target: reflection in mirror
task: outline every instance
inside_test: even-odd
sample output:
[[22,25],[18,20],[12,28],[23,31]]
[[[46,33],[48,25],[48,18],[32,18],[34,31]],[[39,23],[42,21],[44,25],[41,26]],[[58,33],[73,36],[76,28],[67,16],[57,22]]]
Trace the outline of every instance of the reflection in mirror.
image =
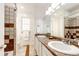
[[65,31],[64,35],[65,33],[65,38],[76,39],[78,39],[79,37],[79,17],[75,17],[71,18],[65,18],[65,28],[64,31],[65,29],[64,33]]

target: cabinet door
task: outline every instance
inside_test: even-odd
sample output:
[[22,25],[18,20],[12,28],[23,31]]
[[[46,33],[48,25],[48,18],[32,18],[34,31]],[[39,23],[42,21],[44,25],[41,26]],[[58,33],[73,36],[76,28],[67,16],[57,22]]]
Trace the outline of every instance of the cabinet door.
[[42,46],[42,56],[53,56],[49,50],[43,45]]
[[46,48],[44,46],[43,44],[41,50],[42,48],[42,56],[46,56]]
[[38,40],[39,39],[35,38],[35,47],[36,53],[38,56]]
[[49,50],[37,39],[39,38],[36,38],[35,41],[35,46],[36,52],[38,56],[53,56]]
[[41,56],[41,43],[42,42],[38,41],[38,55]]
[[52,54],[47,48],[46,50],[46,55],[49,56],[55,56],[53,55]]
[[35,40],[35,44],[36,54],[40,56],[41,56],[41,43],[38,39],[37,37]]
[[37,47],[37,38],[35,38],[34,43],[35,52],[37,49],[36,50]]

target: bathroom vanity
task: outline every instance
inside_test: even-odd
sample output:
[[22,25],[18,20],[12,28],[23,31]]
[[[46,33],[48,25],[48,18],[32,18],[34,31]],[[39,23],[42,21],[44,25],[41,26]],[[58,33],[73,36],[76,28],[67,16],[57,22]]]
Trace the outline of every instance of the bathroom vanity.
[[[35,41],[35,46],[36,52],[38,56],[79,56],[79,47],[72,44],[72,45],[67,44],[62,42],[62,40],[60,39],[49,39],[48,37],[41,35],[43,36],[36,36]],[[53,44],[54,43],[56,44]],[[52,44],[52,45],[51,46],[51,44]],[[57,46],[57,44],[58,44],[58,45]],[[57,50],[57,48],[58,48],[58,49]]]

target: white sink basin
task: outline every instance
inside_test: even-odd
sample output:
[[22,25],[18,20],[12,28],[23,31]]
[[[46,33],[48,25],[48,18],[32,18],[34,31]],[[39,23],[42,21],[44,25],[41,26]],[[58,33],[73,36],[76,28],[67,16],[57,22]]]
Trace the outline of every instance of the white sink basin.
[[78,48],[75,46],[66,44],[61,41],[52,41],[48,43],[48,46],[53,49],[59,52],[61,52],[65,54],[75,55],[79,54],[79,48]]

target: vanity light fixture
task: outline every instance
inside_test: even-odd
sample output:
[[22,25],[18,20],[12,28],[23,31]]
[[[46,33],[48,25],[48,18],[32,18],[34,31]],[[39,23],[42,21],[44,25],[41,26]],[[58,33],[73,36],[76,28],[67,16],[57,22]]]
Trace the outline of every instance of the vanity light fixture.
[[46,14],[46,15],[50,15],[51,14],[47,9]]
[[52,3],[51,6],[53,9],[57,6],[56,5],[55,3]]
[[51,6],[54,10],[59,4],[60,3],[52,3]]
[[61,3],[61,6],[65,4],[66,3]]
[[50,14],[52,10],[52,8],[50,6],[46,12],[46,15],[50,15]]
[[53,12],[55,11],[51,8],[53,7],[49,7],[47,11],[46,10],[46,15],[51,15],[52,11]]
[[51,6],[51,12],[54,12],[55,11]]
[[48,11],[51,12],[52,10],[51,6],[50,8],[49,6]]
[[46,15],[50,14],[48,13],[50,12],[46,11]]
[[59,4],[56,8],[57,9],[61,8],[60,7]]
[[50,14],[56,11],[53,9],[56,9],[60,8],[60,2],[56,2],[58,3],[52,3],[51,5],[46,12],[46,15],[52,15]]

